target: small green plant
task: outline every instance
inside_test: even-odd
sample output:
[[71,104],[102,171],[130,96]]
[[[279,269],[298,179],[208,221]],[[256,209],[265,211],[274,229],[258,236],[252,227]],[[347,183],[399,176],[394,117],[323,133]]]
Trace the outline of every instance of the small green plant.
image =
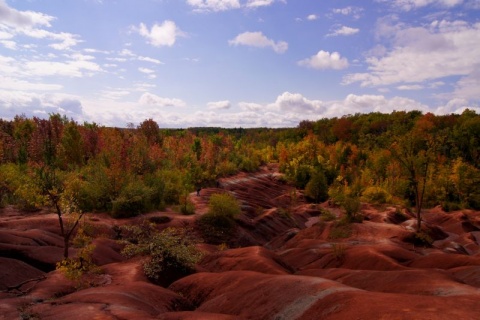
[[415,232],[413,239],[415,245],[422,246],[430,247],[433,243],[433,240],[427,233],[423,231],[418,231],[420,232]]
[[90,244],[92,240],[92,239],[88,234],[87,235],[88,231],[82,227],[80,227],[77,232],[72,242],[73,247],[76,248],[83,248]]
[[391,203],[392,199],[392,197],[387,191],[380,187],[374,186],[372,186],[365,189],[362,194],[362,200],[369,203],[376,204],[380,204]]
[[67,279],[74,281],[79,288],[83,287],[87,287],[91,286],[89,282],[85,281],[84,276],[97,274],[101,271],[99,267],[93,262],[92,258],[92,254],[95,248],[94,244],[90,244],[77,251],[77,256],[73,258],[67,258],[61,261],[56,264],[56,269],[63,273]]
[[180,200],[180,210],[182,214],[187,215],[191,215],[195,214],[195,206],[193,202],[187,197],[188,198],[181,197]]
[[336,259],[340,261],[344,259],[345,258],[346,250],[347,248],[345,244],[341,243],[331,243],[332,253]]
[[350,220],[347,217],[335,222],[334,223],[329,234],[329,239],[336,239],[347,238],[351,236],[352,234],[352,228]]
[[342,202],[342,206],[344,209],[350,222],[362,222],[363,218],[360,214],[361,203],[358,197],[354,197],[348,196],[344,198]]
[[328,210],[322,208],[320,211],[322,211],[321,212],[320,216],[321,220],[326,221],[332,221],[336,220],[337,217],[336,216],[334,213]]
[[280,217],[288,219],[292,219],[291,213],[290,212],[288,208],[279,207],[277,211]]

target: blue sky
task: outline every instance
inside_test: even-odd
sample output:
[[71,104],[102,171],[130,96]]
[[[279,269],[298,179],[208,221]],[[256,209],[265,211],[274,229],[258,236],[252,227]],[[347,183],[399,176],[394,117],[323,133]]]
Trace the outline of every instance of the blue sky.
[[76,120],[123,127],[130,123],[137,124],[151,117],[162,127],[217,126],[226,127],[295,127],[300,121],[376,111],[413,110],[443,114],[463,111],[466,107],[480,112],[480,0],[374,0],[368,1],[324,0],[0,0],[0,118],[11,119],[16,115],[47,117],[49,113],[58,112]]

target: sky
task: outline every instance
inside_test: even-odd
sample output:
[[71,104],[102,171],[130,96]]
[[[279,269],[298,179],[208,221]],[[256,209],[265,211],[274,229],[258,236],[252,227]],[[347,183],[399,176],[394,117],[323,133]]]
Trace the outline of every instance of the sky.
[[480,113],[480,0],[131,0],[0,0],[0,118],[11,120],[17,115],[44,118],[55,112],[82,123],[86,121],[108,126],[137,125],[147,119],[154,119],[162,128],[215,127],[295,127],[303,120],[315,120],[359,113],[420,110],[437,114],[461,113],[467,108]]

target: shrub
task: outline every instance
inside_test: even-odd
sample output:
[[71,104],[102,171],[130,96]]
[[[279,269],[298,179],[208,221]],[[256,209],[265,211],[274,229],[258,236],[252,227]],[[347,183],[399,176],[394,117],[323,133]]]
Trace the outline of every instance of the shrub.
[[341,261],[342,260],[345,258],[346,250],[346,245],[341,243],[332,243],[331,245],[332,249],[332,253],[336,259]]
[[311,167],[306,165],[299,165],[296,170],[293,177],[296,188],[297,187],[304,190],[311,177]]
[[333,221],[337,218],[335,214],[330,211],[325,209],[321,209],[321,216],[320,216],[323,221]]
[[221,193],[217,194],[212,194],[209,201],[209,210],[208,214],[215,216],[222,216],[234,219],[233,218],[241,213],[241,209],[239,204],[235,197],[227,193]]
[[365,190],[362,194],[362,200],[369,203],[376,204],[382,204],[389,203],[392,201],[392,197],[387,191],[382,188],[374,186],[373,186],[365,189]]
[[198,225],[205,240],[210,243],[218,244],[226,242],[231,238],[235,229],[235,217],[241,213],[240,206],[238,202],[232,195],[224,193],[225,194],[214,194],[210,197],[209,204],[209,212],[201,217],[198,221]]
[[180,201],[180,210],[182,214],[187,215],[191,215],[195,214],[195,207],[194,203],[190,200],[188,196],[184,197],[181,197],[179,203]]
[[144,271],[147,277],[154,282],[166,285],[178,279],[195,271],[195,264],[201,259],[202,255],[195,246],[194,241],[190,238],[185,230],[169,228],[159,232],[150,224],[145,224],[141,226],[128,226],[123,228],[127,235],[127,244],[122,252],[126,257],[141,256],[147,257],[143,264]]
[[132,181],[123,188],[120,194],[112,203],[112,216],[116,218],[123,218],[135,216],[141,213],[146,212],[151,208],[150,197],[151,193],[151,189],[145,186],[142,181]]
[[305,189],[305,195],[310,199],[317,203],[323,202],[328,199],[328,187],[326,178],[323,172],[316,172],[310,179],[308,183],[306,184]]
[[83,276],[89,275],[98,274],[100,271],[99,267],[93,262],[92,258],[92,254],[95,248],[94,244],[89,244],[78,250],[76,258],[67,258],[61,261],[56,264],[56,269],[63,273],[67,279],[74,281],[77,285],[77,287],[87,287],[92,285],[82,280]]
[[165,183],[159,174],[152,174],[146,175],[144,180],[146,186],[150,188],[151,191],[150,196],[150,202],[153,209],[163,209],[165,206],[165,191],[166,187]]
[[361,222],[363,221],[363,217],[359,214],[361,206],[361,203],[359,199],[360,198],[347,196],[348,197],[345,197],[342,203],[342,207],[346,210],[347,217],[350,222]]

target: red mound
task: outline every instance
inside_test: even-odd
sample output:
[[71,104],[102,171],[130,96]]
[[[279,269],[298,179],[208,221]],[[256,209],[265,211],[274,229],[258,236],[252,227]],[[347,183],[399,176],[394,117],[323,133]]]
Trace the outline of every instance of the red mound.
[[[109,286],[96,288],[92,288],[73,293],[52,303],[46,303],[33,307],[31,311],[39,315],[41,319],[68,319],[67,315],[71,315],[76,314],[75,319],[91,319],[92,316],[99,318],[103,315],[103,317],[115,319],[142,319],[153,318],[164,312],[179,310],[184,310],[188,305],[187,301],[178,295],[166,289],[144,282],[133,282],[125,285]],[[87,313],[79,312],[79,310],[91,310],[91,313]]]
[[306,275],[330,279],[349,286],[369,291],[395,293],[402,293],[422,295],[440,296],[457,295],[478,295],[480,298],[480,292],[476,289],[459,281],[445,271],[437,270],[406,270],[376,271],[341,269],[312,269],[299,272],[297,274],[302,275]]
[[208,255],[201,261],[200,266],[210,272],[222,272],[236,270],[247,270],[270,274],[287,274],[288,272],[286,268],[279,263],[279,258],[273,253],[261,247],[256,246],[254,247],[248,247],[244,248],[227,250],[218,252]]
[[378,293],[365,291],[348,287],[336,282],[320,278],[285,275],[276,276],[242,271],[234,271],[218,274],[209,274],[204,273],[193,275],[175,282],[169,288],[185,297],[199,306],[197,310],[203,312],[227,314],[249,319],[376,319],[380,317],[384,319],[450,319],[454,318],[463,319],[475,319],[478,315],[478,295],[472,296],[467,295],[443,297],[437,297],[401,294]]
[[[16,286],[28,280],[38,278],[44,275],[43,272],[21,261],[7,258],[0,257],[0,290],[5,290],[9,287]],[[19,286],[18,290],[24,290],[32,286],[32,283],[26,283],[25,285]]]

